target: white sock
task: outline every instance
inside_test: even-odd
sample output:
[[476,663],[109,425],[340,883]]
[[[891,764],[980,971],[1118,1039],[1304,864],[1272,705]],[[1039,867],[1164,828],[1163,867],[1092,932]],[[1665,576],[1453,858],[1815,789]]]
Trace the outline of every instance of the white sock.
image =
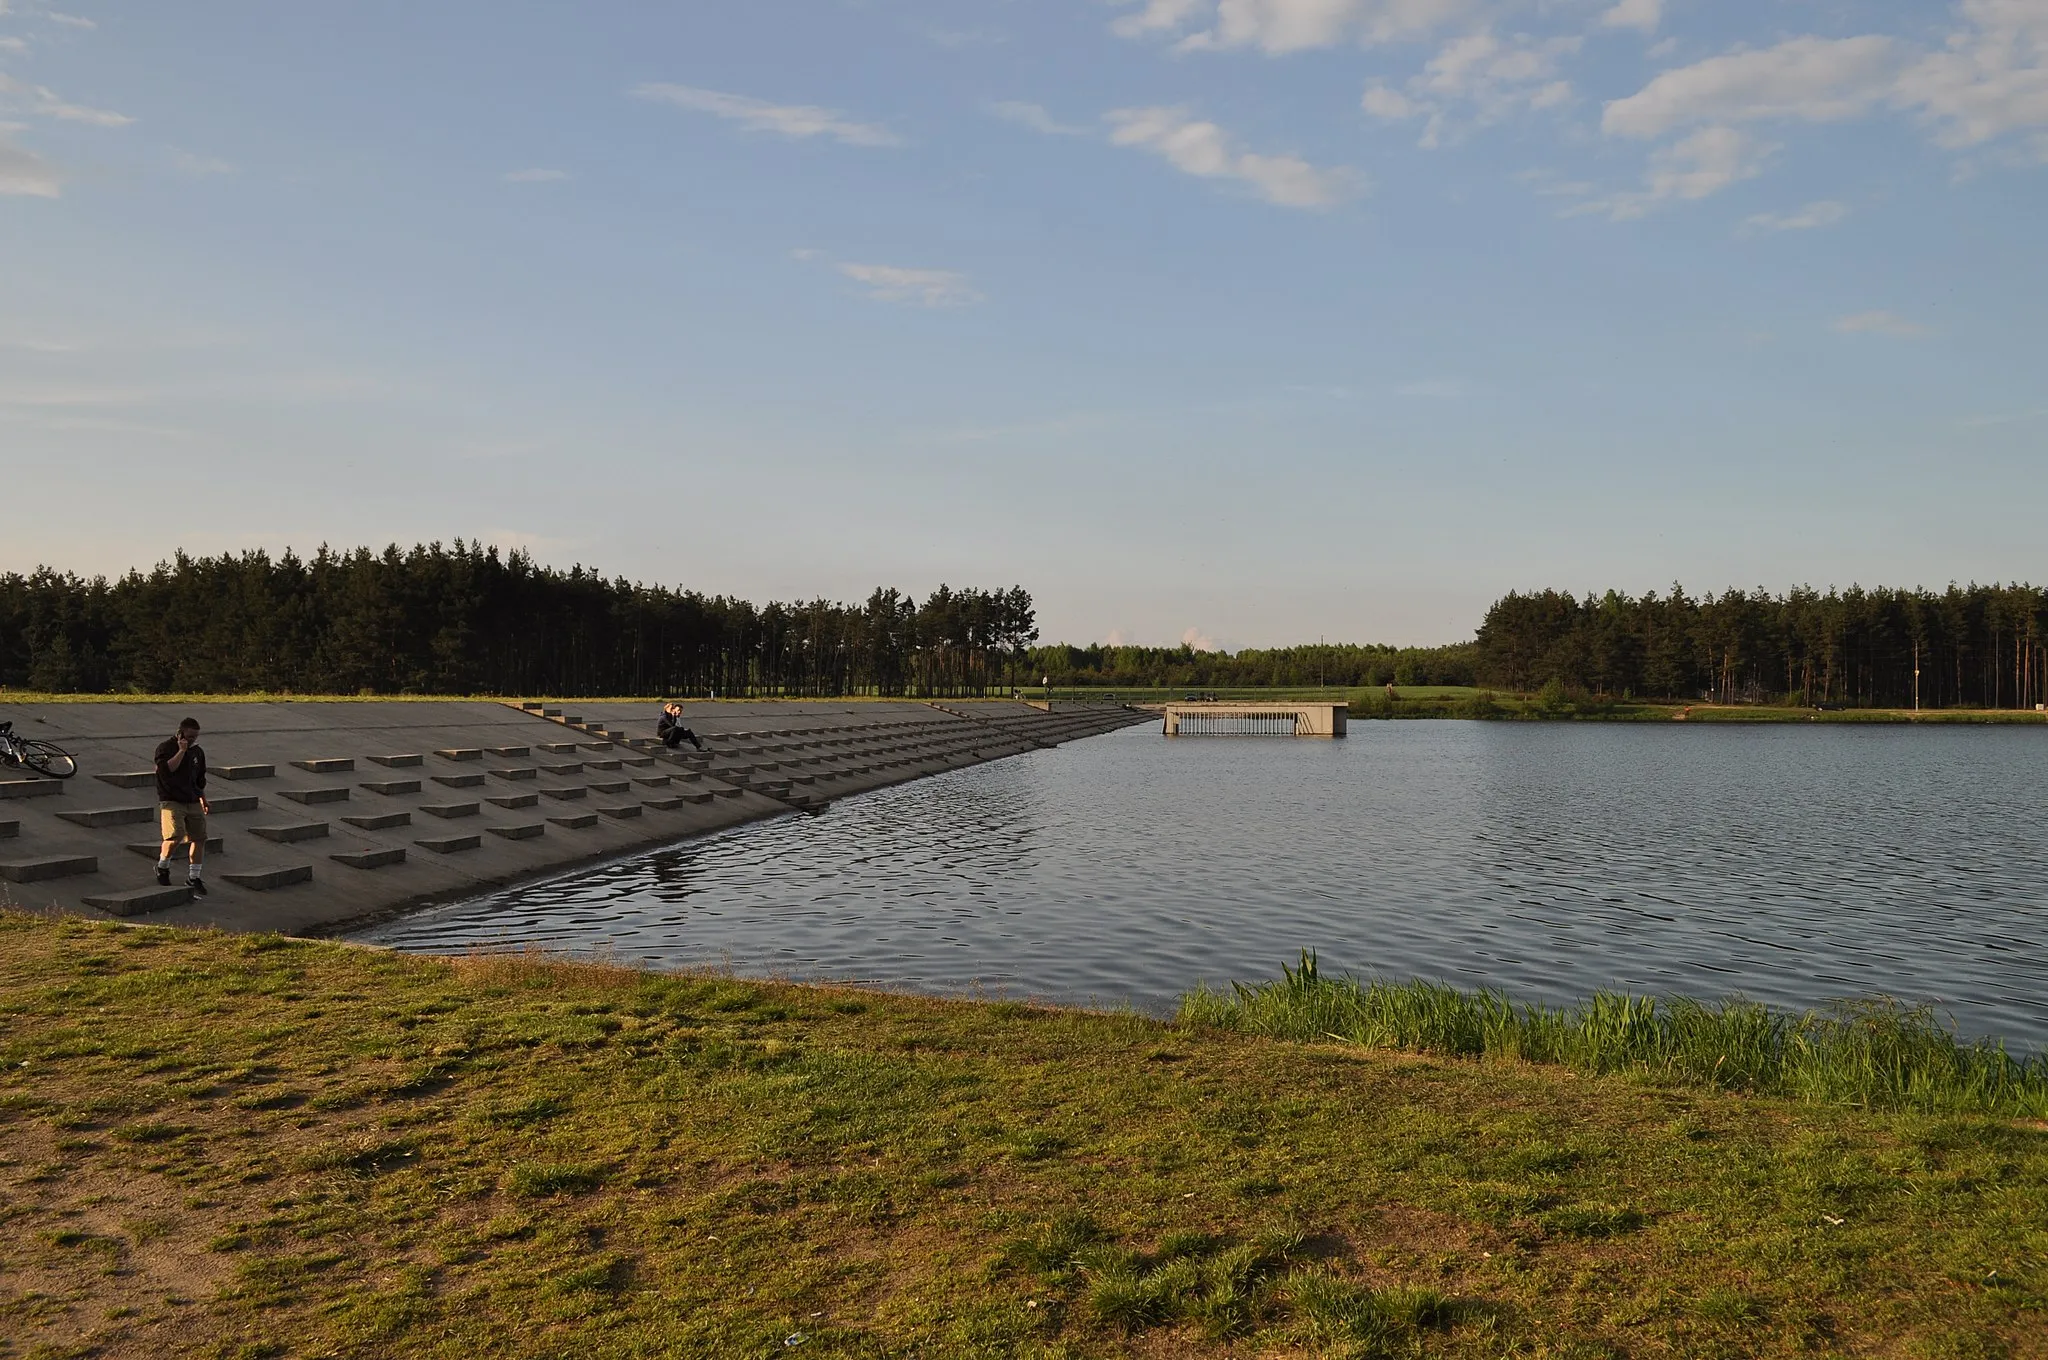
[[202,876],[202,866],[195,864],[188,866],[188,881],[198,881]]
[[168,869],[172,862],[168,856],[160,858],[158,865],[158,869]]

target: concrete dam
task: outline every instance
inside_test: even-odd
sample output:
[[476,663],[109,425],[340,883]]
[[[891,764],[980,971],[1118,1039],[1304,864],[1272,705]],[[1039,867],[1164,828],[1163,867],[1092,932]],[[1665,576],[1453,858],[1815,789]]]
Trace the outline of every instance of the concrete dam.
[[[708,749],[669,751],[653,739],[654,703],[512,704],[492,701],[366,701],[0,704],[18,734],[60,744],[77,758],[79,773],[65,781],[0,770],[0,903],[40,913],[68,913],[247,931],[321,932],[559,872],[745,822],[821,807],[841,797],[1158,719],[1156,714],[1108,704],[1046,710],[1006,701],[725,702],[692,706],[686,719]],[[159,848],[152,754],[186,716],[198,720],[208,768],[207,897],[194,899],[176,862],[173,887],[158,886],[153,871]]]

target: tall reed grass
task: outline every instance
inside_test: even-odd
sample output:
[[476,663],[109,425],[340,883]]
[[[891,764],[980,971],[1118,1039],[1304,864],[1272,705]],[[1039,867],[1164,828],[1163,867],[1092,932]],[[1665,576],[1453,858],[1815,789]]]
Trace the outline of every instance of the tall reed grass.
[[1304,951],[1299,968],[1284,967],[1280,981],[1233,985],[1228,993],[1202,987],[1182,997],[1179,1021],[1311,1043],[1329,1041],[1477,1058],[1515,1058],[1598,1074],[1633,1072],[1682,1083],[1872,1109],[2048,1118],[2048,1053],[2016,1058],[1992,1041],[1963,1042],[1926,1007],[1908,1007],[1883,999],[1841,1003],[1825,1011],[1789,1014],[1737,999],[1720,1003],[1602,993],[1577,1006],[1554,1008],[1515,1000],[1492,989],[1469,991],[1425,981],[1397,983],[1322,976],[1313,951]]

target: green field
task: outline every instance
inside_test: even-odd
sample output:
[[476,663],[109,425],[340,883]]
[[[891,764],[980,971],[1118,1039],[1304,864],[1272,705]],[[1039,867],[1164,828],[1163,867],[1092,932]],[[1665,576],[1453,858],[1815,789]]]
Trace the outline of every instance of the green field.
[[1593,1074],[1502,1057],[1469,1060],[1244,1034],[1211,1005],[1213,1025],[637,972],[516,957],[439,963],[331,943],[0,917],[0,1356],[402,1356],[1266,1357],[2027,1357],[2048,1354],[2048,1127],[2033,1118],[1862,1109],[1724,1090],[1680,1074]]

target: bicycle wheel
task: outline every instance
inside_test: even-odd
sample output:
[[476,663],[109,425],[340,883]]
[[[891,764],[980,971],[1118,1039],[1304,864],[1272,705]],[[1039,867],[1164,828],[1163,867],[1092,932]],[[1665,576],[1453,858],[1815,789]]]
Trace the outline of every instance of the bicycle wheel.
[[77,772],[77,763],[70,754],[49,743],[37,741],[24,742],[22,760],[25,765],[42,773],[58,779],[68,779]]

